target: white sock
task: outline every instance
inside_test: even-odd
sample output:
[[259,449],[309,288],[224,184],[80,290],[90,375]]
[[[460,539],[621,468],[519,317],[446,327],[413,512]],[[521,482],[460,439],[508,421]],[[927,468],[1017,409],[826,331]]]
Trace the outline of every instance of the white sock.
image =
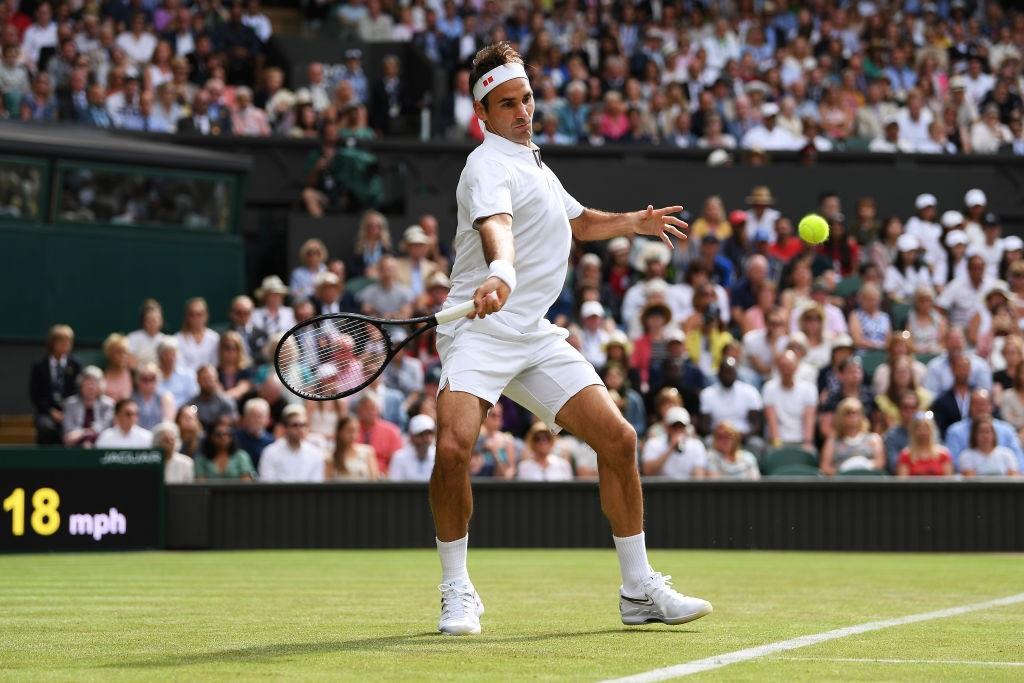
[[636,535],[627,537],[613,537],[616,548],[622,576],[623,594],[632,597],[639,597],[642,583],[653,571],[648,562],[645,544],[645,534],[642,532]]
[[461,579],[469,580],[467,568],[468,534],[464,537],[450,542],[444,542],[436,539],[437,548],[439,553],[442,569],[442,584]]

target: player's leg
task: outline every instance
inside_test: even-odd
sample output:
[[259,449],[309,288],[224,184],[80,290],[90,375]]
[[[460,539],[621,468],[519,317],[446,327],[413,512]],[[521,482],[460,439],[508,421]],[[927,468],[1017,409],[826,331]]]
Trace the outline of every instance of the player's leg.
[[682,595],[671,587],[670,578],[654,571],[648,563],[643,526],[643,502],[636,456],[636,434],[613,403],[604,386],[591,385],[584,388],[567,401],[555,417],[559,424],[592,447],[598,454],[599,483],[602,508],[611,524],[623,582],[620,592],[620,613],[623,623],[632,625],[653,622],[680,624],[699,618],[713,611],[710,603],[702,599]]
[[469,476],[469,460],[489,404],[472,394],[446,388],[439,393],[437,402],[438,432],[435,462],[430,482],[430,500],[437,536],[436,541],[442,567],[442,608],[438,631],[450,635],[467,635],[480,633],[480,617],[483,613],[483,605],[469,577],[467,567],[468,539],[468,526],[472,511],[472,494]]

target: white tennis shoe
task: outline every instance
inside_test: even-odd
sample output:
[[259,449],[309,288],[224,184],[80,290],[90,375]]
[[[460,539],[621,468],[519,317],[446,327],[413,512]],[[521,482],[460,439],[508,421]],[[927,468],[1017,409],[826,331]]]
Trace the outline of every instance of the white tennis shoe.
[[457,580],[446,583],[442,583],[438,587],[441,592],[441,614],[438,629],[441,633],[448,635],[476,635],[481,633],[480,617],[484,612],[484,606],[472,583],[467,580]]
[[712,613],[713,607],[707,600],[683,595],[671,587],[671,577],[655,572],[646,578],[641,586],[642,595],[638,598],[624,595],[620,587],[620,611],[622,623],[628,625],[636,625],[654,622],[659,622],[672,625],[687,623]]

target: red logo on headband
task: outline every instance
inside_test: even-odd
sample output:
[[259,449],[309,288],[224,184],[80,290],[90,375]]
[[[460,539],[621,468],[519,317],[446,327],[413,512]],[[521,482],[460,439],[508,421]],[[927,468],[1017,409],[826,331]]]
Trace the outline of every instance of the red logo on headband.
[[485,87],[492,83],[494,80],[493,74],[492,76],[487,77],[481,84]]

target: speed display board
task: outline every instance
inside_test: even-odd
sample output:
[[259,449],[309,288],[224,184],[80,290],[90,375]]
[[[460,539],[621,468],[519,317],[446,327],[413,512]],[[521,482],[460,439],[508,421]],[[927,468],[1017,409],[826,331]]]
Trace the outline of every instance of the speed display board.
[[0,449],[0,552],[67,550],[147,549],[163,547],[164,507],[163,459],[160,452],[153,450],[75,450],[59,448]]

